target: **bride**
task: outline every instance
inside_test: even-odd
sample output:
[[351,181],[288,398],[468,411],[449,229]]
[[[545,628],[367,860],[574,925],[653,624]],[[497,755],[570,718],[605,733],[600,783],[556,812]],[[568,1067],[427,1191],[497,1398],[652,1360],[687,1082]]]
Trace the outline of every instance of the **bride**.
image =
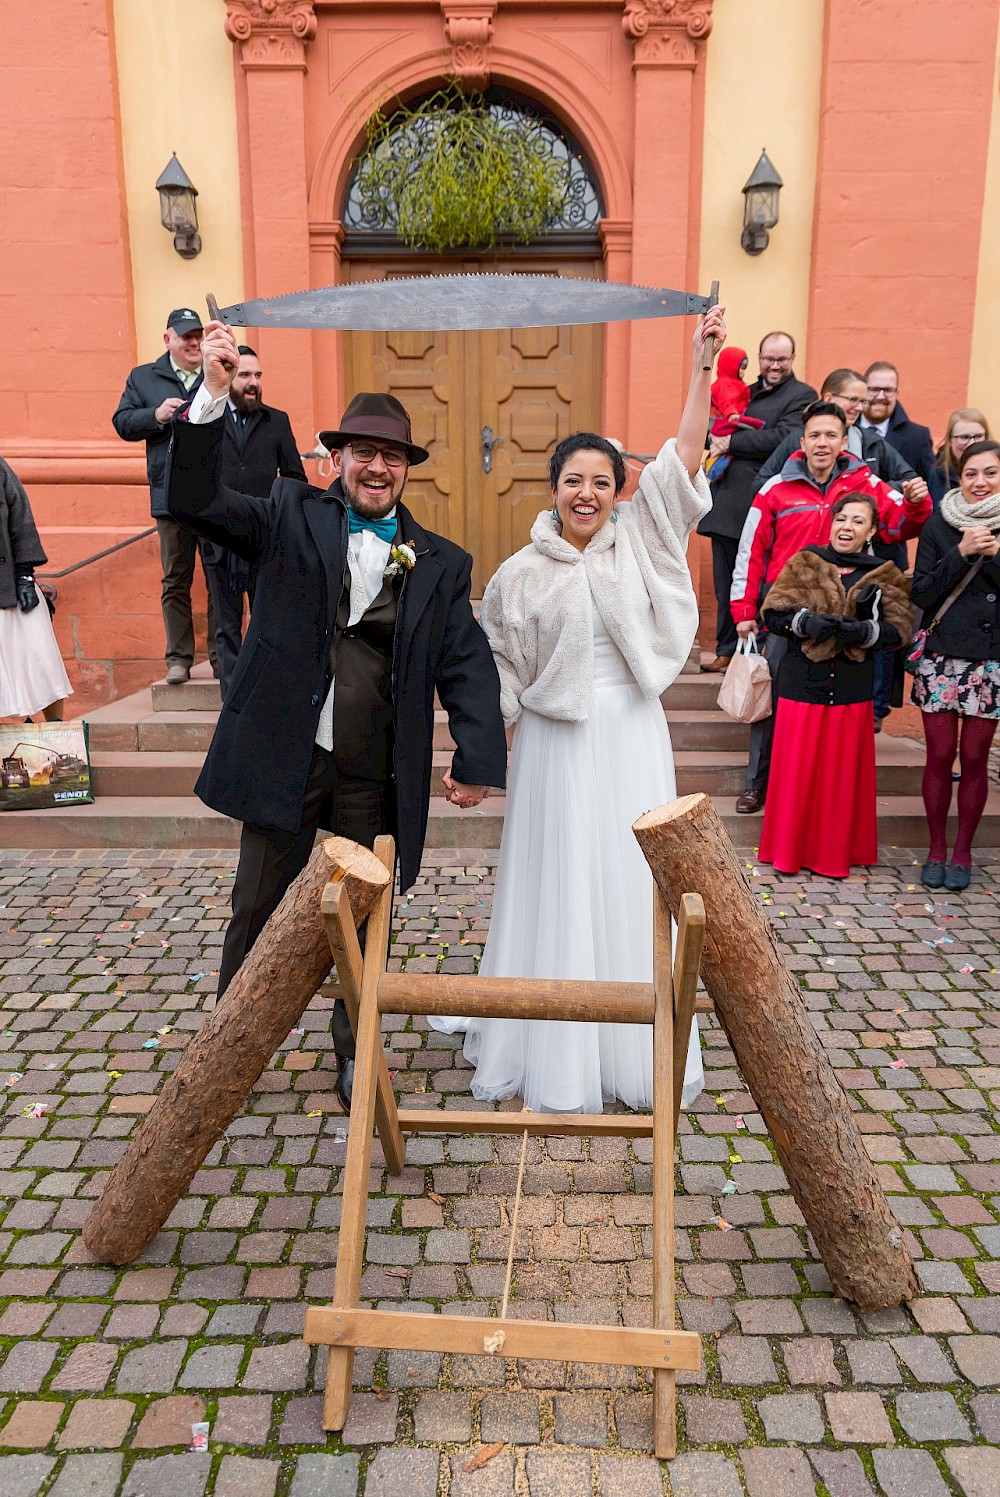
[[[615,507],[627,475],[622,455],[607,439],[585,432],[561,440],[550,461],[552,508],[537,515],[528,545],[501,565],[485,590],[480,614],[500,673],[502,710],[508,726],[516,723],[492,914],[480,970],[482,975],[651,982],[653,880],[630,827],[638,815],[676,796],[672,749],[659,697],[681,671],[695,638],[699,612],[685,556],[689,534],[712,504],[700,467],[709,415],[711,373],[702,369],[705,343],[727,336],[721,307],[701,318],[694,335],[693,373],[677,434],[644,469],[633,501]],[[431,1019],[429,1024],[447,1032],[466,1028],[465,1055],[476,1067],[471,1090],[482,1101],[518,1096],[534,1111],[601,1112],[605,1098],[647,1110],[652,1104],[652,1040],[649,1026],[497,1019]],[[697,1027],[693,1025],[682,1100],[689,1106],[704,1085]]]

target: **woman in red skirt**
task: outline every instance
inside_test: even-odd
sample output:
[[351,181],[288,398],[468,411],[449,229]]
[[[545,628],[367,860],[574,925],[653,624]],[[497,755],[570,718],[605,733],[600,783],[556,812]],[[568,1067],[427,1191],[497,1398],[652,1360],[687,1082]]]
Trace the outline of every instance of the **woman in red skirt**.
[[844,499],[833,515],[829,546],[810,546],[790,558],[761,604],[766,628],[788,639],[789,649],[779,669],[772,768],[758,858],[784,873],[797,873],[803,866],[822,876],[847,877],[851,866],[877,863],[876,779],[873,711],[874,653],[907,645],[913,628],[908,579],[895,565],[871,554],[869,544],[878,531],[879,518],[875,502],[857,492]]

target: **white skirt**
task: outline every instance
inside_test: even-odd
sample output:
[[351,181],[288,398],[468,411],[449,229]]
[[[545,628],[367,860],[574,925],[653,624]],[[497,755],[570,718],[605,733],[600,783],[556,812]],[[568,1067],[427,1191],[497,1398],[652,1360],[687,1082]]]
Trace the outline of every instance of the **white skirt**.
[[18,607],[0,609],[0,716],[29,716],[73,693],[54,633],[45,597],[35,584],[39,605],[25,615]]
[[[651,982],[653,879],[630,826],[640,814],[675,797],[675,776],[668,730],[660,702],[644,698],[634,680],[595,681],[590,718],[583,723],[567,723],[524,711],[518,722],[511,758],[506,811],[489,932],[480,969],[482,975]],[[430,1019],[432,1026],[449,1032],[468,1027],[464,1054],[477,1067],[471,1088],[477,1099],[494,1100],[520,1095],[531,1110],[601,1113],[605,1099],[620,1099],[635,1110],[652,1107],[652,1029],[648,1026],[550,1021]],[[703,1088],[702,1054],[694,1021],[682,1099],[688,1106]]]

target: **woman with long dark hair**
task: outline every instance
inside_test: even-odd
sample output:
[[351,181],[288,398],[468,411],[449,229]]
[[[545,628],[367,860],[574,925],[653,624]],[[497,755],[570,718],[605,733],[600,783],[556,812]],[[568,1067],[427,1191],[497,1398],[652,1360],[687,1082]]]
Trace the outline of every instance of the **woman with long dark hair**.
[[0,717],[28,718],[41,710],[50,720],[61,720],[63,699],[73,692],[56,642],[46,601],[34,578],[34,568],[47,560],[38,535],[27,494],[13,470],[0,457]]
[[[959,487],[950,490],[921,533],[914,569],[912,596],[928,627],[925,649],[914,673],[912,700],[921,710],[927,750],[922,790],[929,829],[929,852],[920,877],[927,888],[965,889],[971,880],[972,845],[988,796],[988,759],[1000,711],[1000,442],[983,440],[966,447],[958,462]],[[957,750],[959,758],[958,826],[950,864],[947,860],[947,821],[952,795],[952,771]]]

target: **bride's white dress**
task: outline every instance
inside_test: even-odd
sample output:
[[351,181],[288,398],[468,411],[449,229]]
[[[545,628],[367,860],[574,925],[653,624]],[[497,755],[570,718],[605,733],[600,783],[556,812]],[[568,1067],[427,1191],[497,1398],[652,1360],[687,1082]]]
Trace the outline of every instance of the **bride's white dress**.
[[[524,709],[517,723],[509,773],[506,811],[489,932],[480,968],[482,975],[651,982],[653,880],[630,826],[640,814],[676,796],[675,775],[668,729],[659,700],[645,698],[594,607],[595,677],[591,713],[584,722],[560,721]],[[531,1110],[601,1113],[604,1101],[619,1098],[635,1110],[652,1107],[652,1029],[646,1026],[493,1019],[472,1021],[431,1019],[433,1027],[450,1032],[467,1027],[465,1054],[476,1067],[471,1089],[478,1099],[493,1100],[520,1095]],[[693,1023],[682,1100],[688,1106],[704,1086],[697,1022]]]

